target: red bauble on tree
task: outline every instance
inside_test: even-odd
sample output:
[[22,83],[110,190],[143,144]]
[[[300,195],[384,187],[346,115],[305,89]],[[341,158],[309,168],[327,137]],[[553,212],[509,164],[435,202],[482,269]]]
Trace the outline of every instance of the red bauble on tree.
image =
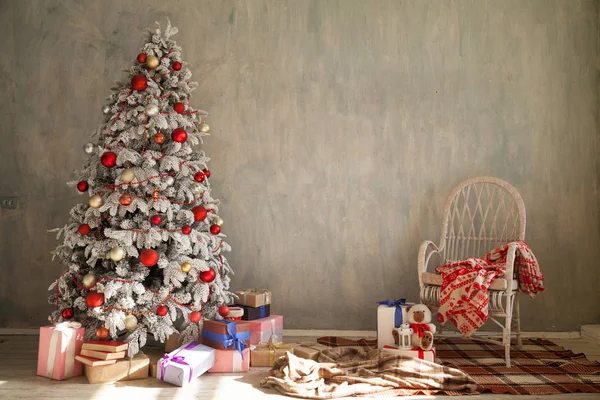
[[81,224],[78,229],[79,233],[82,235],[86,235],[90,233],[91,229],[91,227],[87,224]]
[[139,91],[143,91],[146,90],[147,86],[148,86],[147,79],[144,75],[140,74],[137,74],[132,77],[131,81],[131,85],[132,89]]
[[63,309],[62,314],[62,318],[65,319],[70,319],[73,317],[74,313],[74,312],[73,308],[69,308],[71,307]]
[[211,268],[208,269],[210,270],[202,271],[200,274],[200,278],[203,282],[208,283],[212,282],[215,279],[216,275],[215,271]]
[[158,262],[159,256],[157,252],[155,250],[151,249],[144,249],[141,253],[139,258],[143,265],[150,267],[154,266]]
[[210,178],[211,174],[210,170],[206,169],[203,169],[204,175],[205,173],[206,178]]
[[215,235],[219,234],[221,229],[220,226],[215,224],[216,225],[211,225],[210,230],[210,232],[214,235]]
[[177,61],[174,61],[172,65],[174,70],[177,71],[181,70],[182,66],[181,62]]
[[101,161],[102,165],[108,168],[112,168],[112,167],[116,166],[117,157],[116,153],[108,151],[108,152],[103,153],[101,157]]
[[222,317],[226,317],[229,313],[230,311],[228,306],[224,304],[219,307],[218,312]]
[[139,53],[137,57],[137,61],[140,63],[145,63],[147,58],[147,55],[144,53]]
[[202,171],[198,171],[194,176],[195,181],[199,182],[203,182],[205,179],[205,175]]
[[173,107],[174,111],[178,113],[178,114],[182,114],[184,112],[185,108],[185,107],[184,103],[180,102],[178,102],[173,105]]
[[104,339],[108,338],[109,334],[109,333],[108,329],[104,327],[101,327],[96,330],[96,337],[98,337],[100,339]]
[[204,220],[207,216],[207,210],[202,206],[197,206],[192,208],[192,213],[193,211],[195,221],[199,222]]
[[91,291],[87,294],[86,299],[86,304],[90,307],[98,307],[103,305],[104,303],[104,294],[95,291]]
[[181,143],[185,142],[187,139],[187,133],[184,129],[180,128],[175,128],[172,132],[171,136],[173,141]]
[[160,224],[162,219],[160,215],[153,215],[151,218],[151,223],[154,225],[158,225]]
[[88,190],[89,186],[90,185],[86,182],[88,181],[79,181],[77,185],[77,189],[81,192],[85,192]]
[[188,235],[192,232],[192,227],[189,225],[184,225],[181,230],[183,234]]
[[158,316],[165,316],[168,312],[168,308],[164,305],[159,305],[156,312]]
[[198,323],[201,319],[201,315],[200,312],[196,311],[194,311],[190,313],[189,318],[190,322],[194,323]]

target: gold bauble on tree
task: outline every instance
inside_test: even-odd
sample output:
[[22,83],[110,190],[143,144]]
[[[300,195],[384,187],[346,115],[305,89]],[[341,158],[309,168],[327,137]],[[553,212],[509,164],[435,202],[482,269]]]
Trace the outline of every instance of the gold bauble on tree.
[[127,316],[124,321],[125,328],[129,330],[133,330],[136,329],[138,322],[137,318],[133,315],[131,315],[131,314]]
[[187,272],[191,271],[192,267],[191,263],[187,262],[184,262],[181,266],[181,270],[186,273],[189,273]]
[[208,133],[210,132],[210,126],[204,121],[199,125],[199,129],[201,132]]
[[218,216],[213,219],[213,224],[217,225],[221,228],[224,223],[224,221]]
[[88,203],[90,207],[95,208],[100,208],[104,203],[102,197],[99,195],[97,194],[91,197],[90,196]]
[[131,204],[133,200],[132,196],[128,194],[123,194],[120,198],[120,204],[124,206],[127,206]]
[[132,182],[135,178],[135,174],[133,170],[129,168],[126,169],[121,172],[121,178],[122,182],[127,183],[128,183]]
[[85,287],[89,288],[95,285],[97,281],[96,276],[90,273],[88,273],[83,277],[82,282]]
[[109,254],[109,258],[114,261],[117,262],[122,260],[125,256],[125,252],[122,248],[118,247],[114,247],[110,250]]
[[146,67],[150,69],[154,69],[158,67],[160,63],[160,61],[158,57],[154,56],[148,56],[145,63]]

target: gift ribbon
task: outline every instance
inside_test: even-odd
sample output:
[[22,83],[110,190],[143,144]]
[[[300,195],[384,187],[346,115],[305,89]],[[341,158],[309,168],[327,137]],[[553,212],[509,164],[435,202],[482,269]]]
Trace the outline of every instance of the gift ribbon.
[[192,342],[188,344],[188,345],[181,349],[171,356],[169,353],[165,354],[161,360],[160,365],[161,375],[159,379],[164,379],[166,368],[168,364],[172,363],[176,363],[182,365],[187,365],[189,368],[189,382],[191,382],[192,376],[192,372],[193,368],[189,364],[185,362],[185,356],[177,356],[177,354],[185,350],[190,350],[200,345],[200,344],[196,342]]
[[270,331],[261,331],[260,334],[260,338],[259,342],[267,342],[276,343],[281,342],[275,331],[276,330],[275,323],[276,321],[274,317],[269,320],[271,327]]
[[242,366],[243,358],[243,354],[241,354],[237,352],[233,352],[233,361],[232,372],[242,372],[243,370]]
[[[49,346],[49,352],[46,369],[46,376],[52,378],[54,371],[56,356],[60,349],[58,347],[60,337],[64,334],[67,335],[70,329],[78,329],[82,327],[81,323],[73,321],[66,321],[56,325],[53,330]],[[64,377],[65,378],[73,377],[73,370],[75,361],[75,352],[76,340],[69,336],[67,344]],[[76,334],[76,332],[71,332],[72,334]]]
[[225,351],[231,347],[237,350],[241,354],[243,360],[243,350],[247,347],[245,341],[250,341],[250,331],[241,332],[237,333],[237,325],[232,321],[223,321],[226,325],[227,334],[221,334],[203,329],[202,336],[207,339],[213,341],[223,344]]
[[394,327],[396,328],[400,326],[403,322],[402,309],[403,306],[408,306],[408,304],[406,304],[406,299],[402,298],[401,299],[393,301],[389,300],[381,301],[378,302],[379,305],[385,305],[389,307],[396,307],[395,311],[394,320]]
[[266,317],[266,305],[265,307],[264,305],[259,307],[259,318],[263,318]]

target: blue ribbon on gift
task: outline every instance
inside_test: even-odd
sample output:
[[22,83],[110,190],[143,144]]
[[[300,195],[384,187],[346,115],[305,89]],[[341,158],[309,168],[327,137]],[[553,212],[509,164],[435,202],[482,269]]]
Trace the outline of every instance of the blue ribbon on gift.
[[379,305],[386,305],[389,307],[396,307],[395,311],[394,320],[394,327],[398,328],[403,322],[402,311],[402,307],[408,305],[405,298],[402,298],[398,300],[387,300],[378,302]]
[[245,342],[250,340],[250,331],[241,332],[237,332],[237,325],[232,321],[225,320],[220,322],[227,324],[227,334],[221,334],[203,329],[202,336],[207,339],[213,341],[223,344],[225,349],[231,348],[239,351],[243,360],[243,351],[247,346]]
[[266,305],[265,307],[264,305],[259,307],[259,318],[263,318],[266,317]]

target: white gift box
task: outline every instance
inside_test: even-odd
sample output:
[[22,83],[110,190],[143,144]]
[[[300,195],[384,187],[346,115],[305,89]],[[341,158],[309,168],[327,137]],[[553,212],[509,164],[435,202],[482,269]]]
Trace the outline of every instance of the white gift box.
[[407,307],[414,304],[410,303],[406,303],[402,299],[398,301],[381,302],[377,309],[377,328],[378,348],[381,349],[385,345],[394,345],[395,341],[392,333],[394,329],[400,326],[403,322],[407,322]]
[[215,360],[215,353],[214,349],[205,345],[195,342],[190,342],[167,354],[157,362],[157,378],[177,386],[184,386],[213,367]]
[[422,350],[417,348],[409,349],[402,349],[395,346],[387,345],[383,349],[383,351],[388,352],[394,354],[400,355],[406,358],[416,358],[432,362],[436,362],[436,352],[434,347],[430,350]]

